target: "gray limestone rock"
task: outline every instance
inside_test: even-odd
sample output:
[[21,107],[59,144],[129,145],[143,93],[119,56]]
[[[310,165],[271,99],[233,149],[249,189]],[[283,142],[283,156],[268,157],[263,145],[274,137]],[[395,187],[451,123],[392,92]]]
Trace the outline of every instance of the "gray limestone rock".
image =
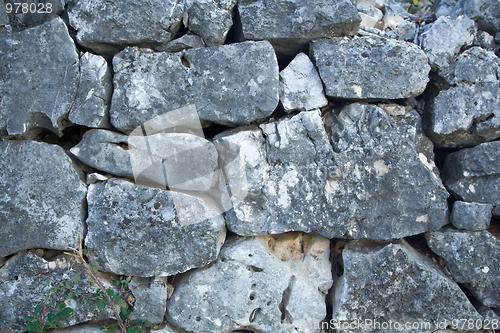
[[[341,326],[359,320],[364,324],[360,329],[348,330],[340,330],[340,332],[409,332],[414,330],[404,330],[404,323],[417,323],[419,328],[414,331],[423,332],[435,332],[435,323],[446,320],[449,324],[454,319],[458,318],[478,320],[482,319],[467,298],[458,285],[442,272],[433,262],[416,251],[403,240],[387,243],[375,243],[371,241],[364,240],[348,242],[342,251],[343,269],[343,275],[336,281],[331,293],[332,297],[333,311],[332,317]],[[387,325],[393,323],[391,327],[386,326],[381,328],[383,324]],[[379,323],[379,327],[374,326],[375,321]],[[398,322],[402,326],[398,327],[394,324]]]
[[326,106],[328,102],[324,94],[322,82],[314,66],[308,56],[303,53],[299,53],[286,68],[280,72],[280,100],[285,112],[308,110],[320,108]]
[[[92,301],[87,305],[82,297],[75,297],[67,299],[70,290],[59,287],[57,291],[50,291],[51,288],[59,286],[58,282],[75,291],[80,291],[83,296],[89,297],[99,288],[90,282],[88,275],[75,271],[74,259],[68,255],[59,255],[47,261],[30,252],[23,252],[11,257],[0,271],[1,280],[0,287],[0,331],[14,333],[26,332],[26,316],[33,315],[34,310],[37,305],[46,306],[47,312],[55,311],[55,306],[62,302],[68,307],[73,308],[73,313],[66,318],[60,320],[62,327],[66,327],[85,322],[113,318],[114,314],[111,306],[107,306],[100,312],[97,307],[97,302]],[[106,288],[114,289],[110,277],[98,272],[99,278]],[[88,332],[83,329],[76,332]]]
[[178,52],[187,49],[205,47],[205,44],[200,36],[190,34],[186,34],[181,37],[171,41],[164,45],[155,48],[156,51],[165,52]]
[[495,0],[459,0],[453,10],[453,16],[461,15],[465,15],[477,22],[478,26],[481,30],[487,31],[493,34],[500,31],[500,3]]
[[71,108],[69,115],[69,120],[73,123],[89,127],[100,128],[105,128],[109,127],[109,115],[108,113],[113,89],[111,68],[103,57],[88,53],[84,53],[80,58],[80,78],[76,98]]
[[432,251],[444,259],[446,264],[446,268],[456,282],[462,284],[472,292],[472,293],[483,305],[496,308],[500,306],[500,259],[498,255],[500,248],[500,241],[487,231],[465,231],[446,228],[442,230],[426,234],[427,242]]
[[209,264],[216,259],[225,237],[225,223],[218,210],[208,204],[201,198],[182,193],[144,187],[123,180],[111,179],[104,183],[90,184],[87,198],[89,215],[87,221],[88,231],[85,243],[87,247],[96,249],[94,262],[101,270],[113,272],[117,274],[144,277],[172,275]]
[[111,2],[104,0],[80,0],[74,6],[70,6],[68,13],[70,25],[77,30],[77,40],[79,44],[98,54],[109,56],[118,52],[127,46],[154,47],[164,44],[172,39],[180,27],[184,9],[182,0],[168,0],[164,1],[144,0],[125,2],[121,1]]
[[15,32],[10,25],[0,31],[0,97],[0,135],[16,135],[29,138],[34,136],[39,129],[45,129],[61,135],[64,128],[70,125],[66,118],[77,92],[79,71],[79,57],[74,44],[63,21],[59,17],[36,27]]
[[493,36],[488,33],[484,31],[479,30],[476,35],[476,37],[473,43],[473,46],[478,46],[488,51],[494,51],[495,49],[495,40],[494,36]]
[[421,42],[422,48],[429,59],[429,63],[435,71],[447,68],[452,58],[457,55],[462,47],[471,46],[474,40],[476,32],[476,27],[474,21],[464,16],[460,16],[454,20],[446,16],[441,16],[431,25],[430,29],[426,30],[421,36]]
[[7,14],[6,8],[3,0],[0,0],[0,26],[4,26],[9,24],[9,18]]
[[83,163],[96,169],[118,176],[133,178],[133,171],[130,159],[130,153],[128,145],[128,136],[103,129],[93,129],[88,131],[83,135],[82,140],[69,151]]
[[207,46],[217,46],[223,44],[229,31],[233,24],[233,19],[232,15],[233,9],[237,2],[237,0],[187,0],[186,6],[188,7],[187,12],[187,26],[189,30],[196,34],[201,36]]
[[0,257],[12,254],[24,249],[37,248],[68,250],[77,247],[78,241],[78,234],[84,234],[85,230],[84,222],[86,186],[82,181],[83,175],[78,174],[72,164],[71,160],[61,147],[33,141],[0,141],[0,189],[1,187],[0,202],[1,211],[0,218]]
[[420,48],[414,44],[375,36],[368,37],[338,38],[312,41],[310,48],[310,54],[318,70],[325,87],[326,95],[331,97],[351,99],[368,99],[372,98],[397,99],[418,96],[423,92],[427,84],[430,68],[427,62],[427,58]]
[[367,5],[362,5],[358,4],[357,9],[361,18],[360,28],[373,28],[378,22],[382,20],[383,16],[383,15],[382,11],[373,6]]
[[225,244],[218,259],[214,265],[192,271],[182,278],[167,305],[167,320],[185,330],[195,332],[228,332],[241,328],[245,328],[262,332],[289,332],[320,333],[311,326],[317,324],[326,316],[325,296],[332,284],[331,265],[329,258],[329,240],[308,234],[290,233],[281,235],[233,239]]
[[415,23],[404,20],[394,28],[394,32],[402,39],[408,41],[413,41],[415,38],[417,31],[417,27],[416,29]]
[[50,332],[52,333],[102,333],[103,331],[100,325],[92,324],[81,324],[83,325],[79,325],[72,327],[61,329],[57,329]]
[[480,47],[472,47],[461,54],[452,60],[448,69],[439,73],[450,85],[456,85],[460,83],[474,84],[484,82],[498,82],[500,79],[500,60],[492,51],[487,51]]
[[132,48],[125,49],[112,60],[115,72],[114,81],[114,90],[110,112],[111,123],[118,129],[128,134],[139,125],[161,114],[191,104],[196,105],[200,120],[231,126],[245,124],[269,116],[277,107],[279,100],[279,70],[276,56],[272,47],[267,41],[261,42],[247,42],[208,48],[192,49],[177,53],[159,53],[138,55],[139,50]]
[[182,332],[168,323],[167,324],[167,325],[161,329],[157,330],[152,330],[151,333],[185,333],[185,331]]
[[147,278],[142,278],[134,277],[129,284],[129,286],[135,299],[134,310],[130,317],[131,320],[136,320],[147,321],[153,324],[158,324],[163,322],[166,310],[166,304],[167,298],[171,295],[168,295],[167,279],[163,277]]
[[246,40],[268,40],[273,44],[278,54],[295,54],[309,42],[314,39],[345,36],[357,33],[361,19],[355,6],[351,1],[345,0],[328,1],[324,0],[239,0],[238,9],[241,19],[243,35]]
[[[446,199],[448,195],[442,184],[433,161],[432,143],[423,135],[418,114],[414,110],[401,117],[392,117],[375,105],[351,104],[338,111],[327,113],[324,126],[319,111],[302,112],[298,115],[252,128],[222,133],[214,138],[215,145],[228,142],[240,145],[240,159],[248,185],[248,194],[242,202],[233,202],[234,208],[225,214],[230,229],[240,235],[274,234],[289,231],[315,232],[327,238],[337,237],[387,239],[398,238],[438,229],[442,226],[447,212]],[[229,181],[237,182],[242,173],[227,166],[226,171]],[[325,131],[325,125],[330,136]]]
[[23,29],[31,27],[35,27],[51,20],[56,19],[63,13],[66,0],[27,0],[23,1],[11,0],[2,0],[6,4],[2,7],[6,9],[5,5],[10,4],[10,13],[8,14],[8,23],[14,27],[19,29]]
[[500,157],[498,153],[500,150],[500,141],[484,143],[472,148],[466,148],[456,152],[451,153],[446,157],[442,174],[444,182],[449,191],[458,199],[469,202],[488,203],[494,205],[500,204],[500,193],[498,189],[500,186]]
[[456,201],[453,206],[453,209],[450,218],[451,223],[458,229],[474,230],[475,231],[488,229],[492,215],[493,206],[491,204],[471,203],[460,201]]

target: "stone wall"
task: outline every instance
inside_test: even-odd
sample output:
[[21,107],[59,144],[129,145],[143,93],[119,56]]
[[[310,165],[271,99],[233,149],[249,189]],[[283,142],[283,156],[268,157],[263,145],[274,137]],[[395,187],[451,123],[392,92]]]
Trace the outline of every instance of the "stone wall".
[[[125,299],[131,311],[124,324],[133,326],[130,320],[148,322],[148,330],[159,333],[202,332],[494,332],[500,328],[500,9],[499,0],[442,0],[412,15],[394,0],[289,0],[170,0],[158,1],[50,0],[0,1],[0,332],[25,332],[34,319],[43,317],[58,304],[72,312],[57,319],[58,332],[101,332],[100,326],[112,324],[119,308],[99,303],[99,288]],[[81,236],[91,274],[82,273],[82,264],[72,257]]]

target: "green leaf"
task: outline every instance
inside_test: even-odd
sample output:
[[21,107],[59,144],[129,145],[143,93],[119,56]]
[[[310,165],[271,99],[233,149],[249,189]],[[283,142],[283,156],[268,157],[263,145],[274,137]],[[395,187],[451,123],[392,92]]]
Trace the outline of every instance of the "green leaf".
[[66,306],[67,305],[63,302],[62,302],[58,304],[56,309],[59,311],[62,311]]
[[97,305],[99,311],[102,311],[104,308],[105,304],[104,300],[101,299],[101,301],[100,299]]
[[72,279],[72,281],[74,281],[76,283],[80,281],[81,279],[81,275],[79,274],[75,274]]
[[46,281],[46,286],[50,286],[51,285],[51,281],[49,280]]
[[41,310],[41,305],[37,305],[34,310],[34,315],[38,315]]
[[68,300],[73,299],[75,295],[75,293],[73,292],[69,292],[66,298]]
[[31,322],[36,319],[34,318],[36,317],[30,316],[26,316],[25,319],[27,322]]
[[65,318],[71,315],[74,311],[72,308],[67,307],[65,308],[61,311],[58,313],[58,317],[61,318]]
[[35,323],[28,323],[26,326],[26,330],[31,331],[33,331],[36,327]]
[[48,318],[48,322],[51,323],[56,322],[58,319],[56,315],[52,313],[49,313],[47,317]]
[[98,272],[98,268],[96,266],[92,266],[92,271],[93,269],[94,273],[97,273]]
[[118,302],[122,302],[122,300],[120,296],[113,290],[111,289],[107,289],[106,294],[107,292],[108,296],[112,297]]
[[136,327],[129,327],[127,331],[127,333],[138,333],[140,332],[138,328]]

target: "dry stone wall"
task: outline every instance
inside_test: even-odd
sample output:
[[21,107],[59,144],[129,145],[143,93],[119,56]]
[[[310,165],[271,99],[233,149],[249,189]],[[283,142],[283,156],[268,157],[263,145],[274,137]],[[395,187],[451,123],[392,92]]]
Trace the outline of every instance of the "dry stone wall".
[[[0,333],[39,332],[34,323],[46,320],[44,329],[62,333],[96,333],[105,325],[118,332],[194,333],[211,332],[298,333],[367,332],[492,332],[500,330],[500,8],[498,0],[438,0],[432,9],[410,13],[394,0],[198,0],[134,1],[74,0],[0,0]],[[80,245],[86,261],[73,257]]]

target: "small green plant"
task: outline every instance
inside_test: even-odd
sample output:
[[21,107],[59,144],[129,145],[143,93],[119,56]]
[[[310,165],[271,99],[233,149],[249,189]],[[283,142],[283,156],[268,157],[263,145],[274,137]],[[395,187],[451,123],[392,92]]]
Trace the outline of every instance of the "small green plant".
[[[120,280],[115,283],[118,291],[111,288],[106,288],[98,276],[98,269],[92,262],[94,252],[92,252],[88,249],[83,249],[82,244],[81,235],[79,235],[79,249],[73,249],[73,253],[68,253],[74,258],[76,263],[75,270],[76,274],[69,280],[63,282],[57,281],[47,276],[47,286],[50,286],[50,296],[43,302],[35,307],[31,315],[25,317],[27,323],[26,326],[27,333],[44,333],[48,331],[62,326],[62,320],[66,319],[73,314],[74,310],[67,306],[65,302],[61,302],[55,307],[50,301],[51,297],[61,290],[67,292],[66,297],[66,301],[74,298],[81,298],[87,304],[95,302],[98,310],[103,311],[106,306],[110,306],[115,315],[116,322],[108,326],[101,328],[106,331],[113,332],[118,330],[122,333],[145,333],[152,324],[148,322],[139,320],[130,320],[130,315],[133,311],[133,297],[129,285],[131,281],[131,277],[120,277]],[[97,291],[90,294],[86,294],[79,290],[72,288],[73,284],[78,282],[82,279],[81,274],[86,275],[93,286],[97,285]]]

